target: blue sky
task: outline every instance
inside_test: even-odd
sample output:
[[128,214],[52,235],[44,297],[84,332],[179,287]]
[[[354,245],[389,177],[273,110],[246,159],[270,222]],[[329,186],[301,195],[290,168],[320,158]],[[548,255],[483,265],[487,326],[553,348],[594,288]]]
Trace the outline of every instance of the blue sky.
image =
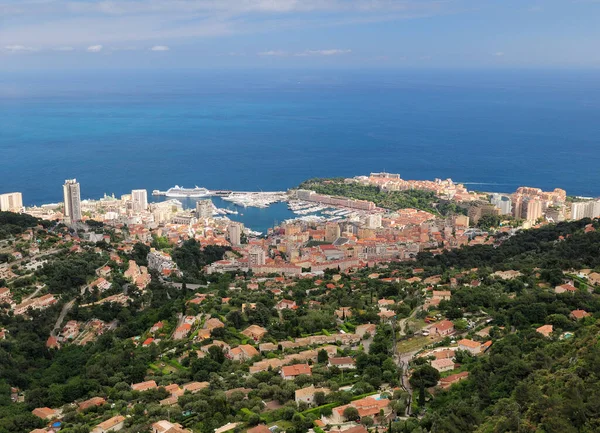
[[281,67],[400,68],[600,68],[600,0],[0,0],[0,69],[157,68],[275,68]]

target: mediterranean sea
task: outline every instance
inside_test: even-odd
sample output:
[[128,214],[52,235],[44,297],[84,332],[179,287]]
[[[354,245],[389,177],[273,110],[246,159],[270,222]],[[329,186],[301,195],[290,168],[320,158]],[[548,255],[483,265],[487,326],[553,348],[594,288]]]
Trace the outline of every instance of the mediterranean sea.
[[[569,195],[600,196],[600,75],[594,71],[415,71],[337,71],[252,70],[244,71],[181,71],[125,71],[0,73],[0,192],[21,191],[26,205],[61,201],[63,180],[76,177],[81,184],[82,198],[100,198],[105,192],[119,195],[140,188],[165,190],[175,185],[237,190],[285,190],[308,178],[322,176],[353,176],[381,170],[400,173],[404,179],[450,178],[469,184],[470,189],[510,192],[523,185],[547,189],[564,188]],[[293,215],[282,205],[262,213],[262,222],[248,225],[259,230]]]

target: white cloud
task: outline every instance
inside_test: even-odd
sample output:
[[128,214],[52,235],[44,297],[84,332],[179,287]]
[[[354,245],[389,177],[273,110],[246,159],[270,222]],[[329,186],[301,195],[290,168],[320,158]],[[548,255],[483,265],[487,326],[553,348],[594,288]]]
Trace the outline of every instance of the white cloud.
[[324,49],[322,50],[306,50],[300,53],[296,53],[295,56],[332,56],[351,53],[352,51],[349,49]]
[[260,52],[257,54],[260,56],[285,56],[288,54],[284,51],[280,50],[268,50],[270,51],[266,51]]
[[154,51],[168,51],[171,49],[167,46],[163,45],[158,45],[154,46],[149,50]]
[[3,50],[8,52],[10,53],[31,52],[38,51],[35,48],[21,45],[6,45]]
[[498,51],[499,52],[495,52],[493,55],[497,57],[501,57],[504,56],[504,52]]
[[360,22],[373,22],[408,19],[436,15],[447,12],[449,2],[445,0],[134,0],[127,1],[111,0],[78,1],[68,0],[8,0],[0,0],[0,16],[15,18],[4,20],[2,31],[2,39],[5,44],[20,44],[50,48],[69,45],[76,41],[82,45],[102,44],[106,47],[143,41],[160,41],[165,44],[174,39],[191,39],[240,34],[260,33],[290,28],[302,29],[319,26],[353,25]]
[[94,45],[87,47],[87,51],[92,53],[96,53],[102,51],[103,47],[102,45]]

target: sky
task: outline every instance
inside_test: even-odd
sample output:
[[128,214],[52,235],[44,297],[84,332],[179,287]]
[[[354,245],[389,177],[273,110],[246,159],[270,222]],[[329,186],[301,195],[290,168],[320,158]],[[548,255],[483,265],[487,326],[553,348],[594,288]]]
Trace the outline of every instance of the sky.
[[165,68],[476,68],[600,68],[600,0],[0,0],[0,70]]

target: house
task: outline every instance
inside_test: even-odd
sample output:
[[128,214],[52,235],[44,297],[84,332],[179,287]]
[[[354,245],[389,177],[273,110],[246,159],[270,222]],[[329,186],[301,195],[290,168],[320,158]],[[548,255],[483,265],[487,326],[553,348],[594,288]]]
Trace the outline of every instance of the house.
[[553,331],[553,325],[544,325],[536,329],[536,333],[537,332],[541,334],[545,337],[549,337]]
[[243,331],[241,333],[246,336],[246,337],[251,338],[255,341],[259,341],[268,333],[267,329],[257,325],[251,325]]
[[377,328],[375,324],[367,323],[369,324],[365,324],[359,325],[357,326],[355,331],[358,336],[362,339],[367,333],[374,337]]
[[258,350],[252,346],[248,344],[244,344],[230,350],[229,352],[229,356],[232,360],[237,361],[245,361],[249,360],[254,357],[259,355]]
[[91,433],[104,433],[112,431],[118,431],[122,429],[124,425],[125,417],[120,415],[117,415],[99,424],[93,429]]
[[353,407],[356,408],[359,414],[360,418],[367,417],[374,417],[379,415],[382,408],[384,412],[384,416],[388,416],[391,412],[389,405],[390,401],[385,398],[377,398],[374,396],[370,396],[359,400],[356,400],[347,405],[339,406],[332,409],[331,424],[340,424],[346,421],[343,415],[344,410],[349,407]]
[[216,429],[214,429],[214,433],[224,433],[235,429],[240,423],[236,422],[237,423],[232,423],[230,422]]
[[157,387],[157,383],[153,380],[149,380],[151,381],[142,382],[134,384],[131,385],[131,389],[134,391],[138,391],[142,392],[151,389],[156,389]]
[[160,330],[162,330],[164,327],[164,323],[161,321],[160,321],[156,323],[150,328],[150,331],[151,333],[155,333]]
[[275,309],[279,311],[286,309],[296,309],[297,307],[296,302],[291,300],[283,299],[275,305]]
[[574,320],[580,320],[591,315],[587,312],[584,310],[578,309],[576,310],[571,311],[569,317]]
[[209,349],[214,346],[219,347],[224,353],[228,353],[231,348],[228,344],[220,340],[213,340],[213,343],[208,345],[202,346],[200,350],[204,352],[205,353],[209,353]]
[[431,362],[431,366],[440,372],[450,371],[454,369],[455,368],[455,364],[453,360],[448,358],[443,358],[445,359],[436,359],[432,361]]
[[211,337],[211,332],[207,329],[199,329],[195,337],[195,339],[199,340],[200,341],[208,339]]
[[358,424],[360,425],[357,425],[348,429],[344,430],[340,433],[368,433],[368,431],[366,427],[362,424]]
[[446,377],[439,380],[438,384],[441,388],[446,389],[450,387],[453,384],[465,379],[469,377],[469,372],[464,371],[466,372],[461,372],[456,374],[450,375]]
[[152,424],[151,429],[151,433],[189,433],[190,431],[184,428],[179,424],[175,423],[165,420],[161,420]]
[[450,300],[451,298],[451,291],[439,291],[433,290],[432,293],[434,299],[445,300]]
[[272,433],[266,425],[262,424],[261,424],[247,430],[247,433]]
[[355,362],[351,357],[336,357],[334,358],[330,358],[328,362],[328,367],[330,367],[334,366],[338,368],[343,370],[346,369],[356,369]]
[[282,367],[281,371],[281,375],[284,380],[292,380],[301,375],[311,375],[312,371],[311,366],[307,364],[293,364],[295,365],[286,366]]
[[378,306],[380,310],[385,310],[394,305],[395,305],[395,301],[394,300],[386,299],[385,298],[383,299],[378,300]]
[[334,314],[339,318],[343,320],[344,320],[353,316],[352,315],[351,307],[340,307],[339,309],[335,310]]
[[555,287],[555,293],[559,294],[567,292],[570,293],[574,293],[578,290],[572,285],[573,284],[568,283],[558,286]]
[[225,326],[223,322],[222,323],[219,319],[213,318],[211,318],[206,321],[204,328],[209,330],[210,331],[211,331],[218,328],[224,328]]
[[209,387],[210,383],[208,382],[189,382],[191,383],[184,384],[181,388],[185,391],[183,392],[188,391],[193,394],[200,391],[205,388]]
[[446,336],[452,334],[454,331],[454,325],[451,321],[447,320],[443,320],[437,323],[436,323],[430,327],[430,331],[433,335]]
[[105,278],[101,277],[89,285],[92,287],[96,287],[102,292],[108,290],[112,287],[112,283],[108,282]]
[[392,320],[396,315],[397,314],[393,311],[389,310],[382,310],[382,311],[378,313],[378,315],[380,318],[382,322],[391,322]]
[[307,403],[305,404],[312,405],[314,402],[314,397],[317,392],[322,392],[326,394],[330,391],[325,388],[315,388],[313,384],[311,386],[297,390],[295,392],[295,402],[298,404],[302,402]]
[[47,407],[42,407],[44,408],[37,408],[32,411],[32,414],[42,419],[47,420],[54,418],[58,415],[58,411],[55,410]]
[[151,337],[149,337],[142,343],[142,347],[147,347],[151,345],[151,344],[155,342],[155,339]]
[[268,352],[277,351],[278,349],[278,345],[273,343],[263,343],[259,345],[259,348],[260,352]]
[[587,275],[588,281],[593,285],[599,285],[600,283],[600,273],[596,272],[591,272],[591,273]]
[[481,343],[468,339],[461,339],[458,343],[458,347],[460,350],[464,350],[469,352],[474,355],[476,355],[482,353],[482,347]]
[[173,335],[173,340],[180,340],[184,338],[188,335],[191,330],[191,325],[187,323],[184,323],[176,329]]
[[111,272],[111,268],[109,266],[105,266],[101,268],[100,268],[96,271],[97,275],[101,277],[107,277],[109,276]]
[[78,411],[83,411],[91,407],[96,407],[104,405],[106,402],[105,398],[99,397],[94,397],[90,399],[83,402],[79,403],[78,407]]
[[451,349],[444,349],[433,352],[433,356],[437,359],[450,359],[454,358],[455,354],[455,351]]

